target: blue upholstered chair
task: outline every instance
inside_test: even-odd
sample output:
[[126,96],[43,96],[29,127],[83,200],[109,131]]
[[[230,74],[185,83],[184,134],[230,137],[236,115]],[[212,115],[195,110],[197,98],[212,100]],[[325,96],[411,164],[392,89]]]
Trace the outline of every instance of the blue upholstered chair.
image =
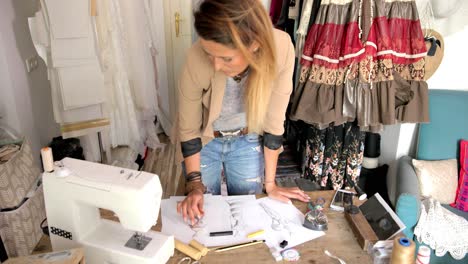
[[[459,139],[468,139],[468,91],[430,90],[429,95],[429,107],[430,123],[419,125],[419,133],[416,159],[421,160],[441,160],[458,158],[459,144]],[[407,227],[404,232],[407,237],[414,238],[417,246],[419,246],[414,235],[414,228],[418,222],[420,211],[420,192],[418,179],[412,165],[412,157],[404,156],[399,160],[398,165],[396,188],[396,213],[400,217]],[[448,253],[442,257],[436,257],[433,250],[431,257],[431,264],[444,263],[442,264],[459,263],[468,263],[468,256],[461,260],[455,260]],[[447,205],[441,205],[444,207],[468,220],[468,213],[458,210]]]

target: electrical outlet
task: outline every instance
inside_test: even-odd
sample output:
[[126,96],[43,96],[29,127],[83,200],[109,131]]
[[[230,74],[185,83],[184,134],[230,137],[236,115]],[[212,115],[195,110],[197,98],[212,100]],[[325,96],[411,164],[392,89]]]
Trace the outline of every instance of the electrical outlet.
[[38,58],[37,56],[34,56],[27,59],[26,60],[26,66],[28,74],[30,72],[31,72],[37,68],[39,63]]

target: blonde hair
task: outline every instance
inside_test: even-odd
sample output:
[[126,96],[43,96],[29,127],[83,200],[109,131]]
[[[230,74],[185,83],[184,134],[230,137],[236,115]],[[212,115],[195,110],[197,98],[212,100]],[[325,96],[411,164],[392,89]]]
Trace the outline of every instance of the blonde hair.
[[[195,13],[195,28],[200,37],[206,40],[210,40],[239,50],[246,59],[249,64],[249,75],[245,95],[247,118],[248,131],[262,134],[266,115],[270,100],[272,83],[276,77],[276,52],[273,31],[273,27],[270,18],[265,9],[259,0],[204,0],[200,5],[199,9]],[[259,48],[253,52],[249,50],[250,46],[254,43],[258,44]]]

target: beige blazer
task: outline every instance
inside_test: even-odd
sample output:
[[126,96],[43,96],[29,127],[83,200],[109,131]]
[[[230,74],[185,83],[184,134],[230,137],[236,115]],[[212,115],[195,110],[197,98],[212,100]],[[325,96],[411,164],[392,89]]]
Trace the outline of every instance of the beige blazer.
[[[189,49],[186,59],[185,65],[182,71],[178,87],[178,120],[176,120],[175,133],[178,142],[182,142],[200,137],[204,145],[214,138],[213,133],[213,123],[219,116],[221,111],[227,76],[220,71],[216,72],[210,60],[202,48],[198,41]],[[288,34],[282,31],[275,29],[274,34],[276,46],[277,58],[277,77],[273,83],[272,92],[264,127],[263,131],[275,135],[282,135],[284,132],[284,123],[286,110],[292,90],[292,77],[294,68],[295,56],[294,47]]]

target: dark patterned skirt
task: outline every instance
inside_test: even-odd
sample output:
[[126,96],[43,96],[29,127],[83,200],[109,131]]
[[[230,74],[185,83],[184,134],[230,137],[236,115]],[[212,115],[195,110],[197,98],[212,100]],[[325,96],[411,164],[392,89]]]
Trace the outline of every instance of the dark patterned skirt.
[[358,183],[363,158],[365,134],[355,123],[347,123],[337,126],[331,125],[324,129],[319,129],[313,126],[307,126],[305,133],[305,138],[303,152],[303,160],[302,165],[304,178],[309,179],[320,184],[320,186],[326,189],[340,189],[344,187],[352,187]]

